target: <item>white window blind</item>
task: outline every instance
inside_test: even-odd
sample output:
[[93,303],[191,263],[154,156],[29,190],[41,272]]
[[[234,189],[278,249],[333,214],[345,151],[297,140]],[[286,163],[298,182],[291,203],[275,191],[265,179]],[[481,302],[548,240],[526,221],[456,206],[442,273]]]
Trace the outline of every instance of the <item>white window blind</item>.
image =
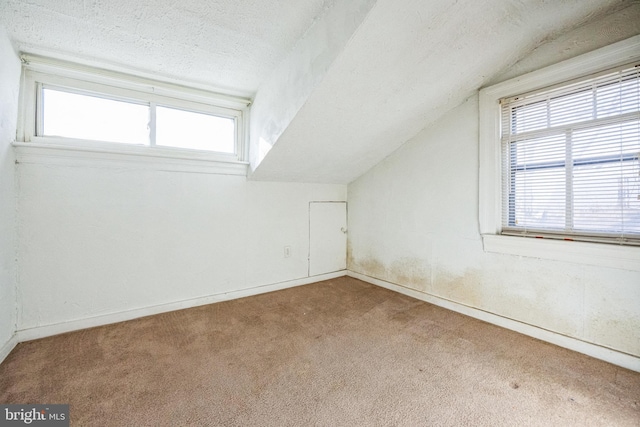
[[502,234],[510,234],[640,245],[640,64],[632,64],[575,81],[501,100],[502,187],[503,191]]

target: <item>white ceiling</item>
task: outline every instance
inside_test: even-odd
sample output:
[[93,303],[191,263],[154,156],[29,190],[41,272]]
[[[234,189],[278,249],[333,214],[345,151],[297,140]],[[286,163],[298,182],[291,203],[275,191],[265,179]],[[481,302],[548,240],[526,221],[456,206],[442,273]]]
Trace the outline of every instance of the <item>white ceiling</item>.
[[[231,94],[257,98],[265,107],[260,112],[262,122],[282,124],[269,142],[273,147],[252,174],[252,179],[346,184],[354,180],[428,125],[473,94],[481,86],[496,79],[536,49],[548,56],[562,53],[539,48],[582,25],[599,30],[593,23],[629,7],[640,9],[638,0],[430,0],[67,0],[0,0],[0,25],[5,27],[17,50],[119,68],[123,67],[168,79],[178,79],[186,83],[203,84]],[[640,33],[640,24],[626,22],[626,31]],[[337,27],[345,30],[341,37],[332,37]],[[306,69],[319,73],[305,80]],[[293,92],[289,98],[282,96],[287,89]],[[353,15],[340,13],[352,7]],[[283,105],[296,98],[296,105]],[[287,112],[275,117],[275,110]],[[294,70],[294,64],[307,64]]]
[[333,4],[335,0],[144,0],[0,0],[0,20],[18,50],[50,56],[93,61],[98,60],[106,65],[123,66],[189,82],[203,83],[231,94],[252,97],[263,80],[288,53],[311,25],[316,17]]
[[[332,183],[350,183],[371,168],[428,125],[475,93],[478,89],[541,45],[570,30],[634,3],[630,1],[604,0],[520,1],[494,0],[425,1],[421,0],[378,0],[342,52],[252,175],[253,180],[306,181]],[[635,31],[640,33],[640,23],[635,22]]]

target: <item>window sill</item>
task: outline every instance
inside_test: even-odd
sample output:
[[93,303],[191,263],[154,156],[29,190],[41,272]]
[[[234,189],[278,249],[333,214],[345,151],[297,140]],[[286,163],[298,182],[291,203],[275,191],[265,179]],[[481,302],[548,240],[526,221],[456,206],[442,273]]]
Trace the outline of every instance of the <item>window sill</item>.
[[488,252],[521,256],[605,267],[636,271],[640,271],[640,247],[626,246],[610,244],[558,240],[488,234],[483,234],[484,251]]
[[190,172],[247,176],[248,163],[236,161],[235,156],[196,150],[189,150],[110,143],[101,143],[93,141],[71,141],[64,139],[41,137],[32,142],[13,142],[16,153],[16,160],[18,164],[42,164],[66,166],[78,165],[79,162],[91,166],[114,167],[118,168],[131,167],[163,171]]

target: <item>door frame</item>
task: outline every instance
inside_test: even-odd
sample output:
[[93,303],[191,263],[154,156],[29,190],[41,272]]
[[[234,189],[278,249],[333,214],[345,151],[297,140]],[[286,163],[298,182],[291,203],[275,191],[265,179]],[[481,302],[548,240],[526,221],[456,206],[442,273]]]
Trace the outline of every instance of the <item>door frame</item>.
[[345,200],[335,200],[333,201],[309,201],[308,208],[308,246],[307,269],[307,277],[311,277],[310,271],[311,263],[311,208],[312,204],[316,204],[325,203],[325,204],[332,203],[334,204],[341,203],[345,205],[345,216],[346,232],[347,240],[345,250],[345,261],[347,257],[348,239],[348,202]]

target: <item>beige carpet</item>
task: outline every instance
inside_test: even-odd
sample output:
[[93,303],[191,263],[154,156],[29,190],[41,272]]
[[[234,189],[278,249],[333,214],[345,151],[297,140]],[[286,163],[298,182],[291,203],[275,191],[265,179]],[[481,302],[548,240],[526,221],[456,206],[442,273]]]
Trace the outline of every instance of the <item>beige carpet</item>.
[[287,290],[165,314],[20,344],[0,366],[0,403],[70,403],[72,426],[171,426],[194,425],[248,426],[517,426],[543,425],[576,426],[640,426],[640,373],[636,373],[349,278],[342,278]]

